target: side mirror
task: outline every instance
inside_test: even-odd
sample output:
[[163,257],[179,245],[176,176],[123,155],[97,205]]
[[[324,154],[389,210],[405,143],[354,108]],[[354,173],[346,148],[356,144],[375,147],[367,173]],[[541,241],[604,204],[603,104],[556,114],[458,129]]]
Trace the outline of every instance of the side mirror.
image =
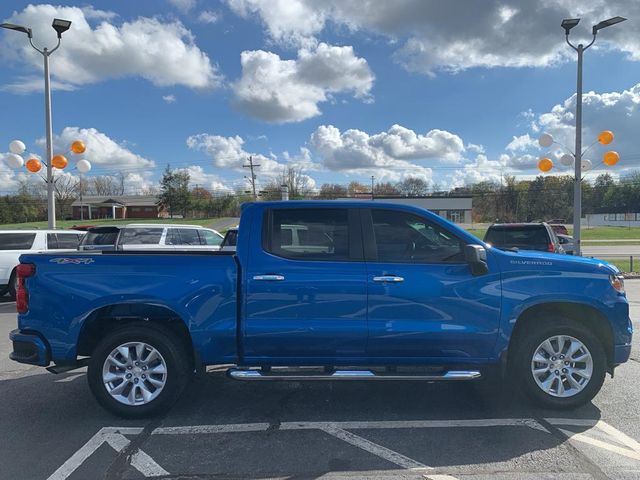
[[464,246],[464,256],[471,269],[471,273],[476,276],[484,274],[488,272],[487,257],[486,249],[482,246],[473,244],[469,244]]

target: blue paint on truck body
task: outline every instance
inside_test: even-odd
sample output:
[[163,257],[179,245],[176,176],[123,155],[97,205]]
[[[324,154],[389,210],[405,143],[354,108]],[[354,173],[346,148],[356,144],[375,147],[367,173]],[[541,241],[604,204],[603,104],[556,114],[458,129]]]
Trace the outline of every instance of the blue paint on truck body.
[[[508,350],[514,327],[527,309],[547,305],[567,304],[594,310],[610,329],[611,367],[628,360],[632,332],[627,299],[611,287],[610,276],[618,274],[616,267],[599,260],[529,251],[510,252],[492,248],[453,224],[428,211],[414,207],[376,202],[258,202],[243,207],[236,253],[96,253],[23,255],[20,262],[35,264],[35,274],[24,281],[29,298],[29,311],[18,316],[18,331],[11,334],[26,343],[30,337],[38,345],[29,361],[17,356],[15,360],[41,365],[74,363],[85,332],[105,314],[115,321],[159,315],[183,323],[190,337],[196,359],[203,364],[274,365],[488,365],[499,364]],[[449,232],[465,244],[481,245],[487,249],[488,273],[474,276],[465,260],[445,263],[384,263],[368,257],[367,246],[375,241],[360,224],[376,209],[411,213]],[[283,258],[267,251],[264,240],[266,216],[275,209],[348,209],[357,242],[350,247],[359,253],[346,261],[324,261]],[[403,283],[376,283],[373,278],[390,275],[403,277]],[[282,275],[284,281],[262,282],[253,279],[262,275]]]

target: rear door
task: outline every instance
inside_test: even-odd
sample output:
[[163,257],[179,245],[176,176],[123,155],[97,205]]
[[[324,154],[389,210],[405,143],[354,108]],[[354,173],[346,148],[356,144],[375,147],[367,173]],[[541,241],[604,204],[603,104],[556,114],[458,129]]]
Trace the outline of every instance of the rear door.
[[377,358],[416,359],[428,358],[448,362],[462,362],[484,359],[490,356],[497,337],[501,300],[498,268],[490,266],[490,273],[474,277],[463,257],[464,242],[442,226],[426,217],[405,211],[390,209],[363,210],[363,234],[367,264],[369,340],[367,350],[368,356]]
[[[367,333],[366,310],[366,271],[363,259],[360,223],[357,210],[344,208],[283,208],[265,210],[262,225],[262,244],[252,246],[245,275],[246,281],[246,302],[243,319],[244,351],[246,361],[297,364],[308,362],[325,361],[329,364],[364,355]],[[292,232],[297,232],[295,240]]]

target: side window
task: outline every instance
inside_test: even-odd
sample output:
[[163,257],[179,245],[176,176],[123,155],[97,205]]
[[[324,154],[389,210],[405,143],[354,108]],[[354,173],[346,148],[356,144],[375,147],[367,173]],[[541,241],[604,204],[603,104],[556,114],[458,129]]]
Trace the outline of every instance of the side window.
[[138,227],[134,228],[125,228],[121,236],[120,243],[123,245],[155,245],[159,244],[163,232],[163,228],[145,227]]
[[197,229],[178,229],[180,236],[180,245],[187,245],[191,246],[196,245],[200,245],[200,240]]
[[57,238],[55,233],[48,233],[47,236],[47,249],[57,249],[62,247],[58,247],[58,245]]
[[221,246],[226,247],[230,246],[234,247],[237,246],[237,241],[238,231],[236,230],[228,230],[224,238],[224,240]]
[[211,231],[207,230],[199,230],[200,239],[202,245],[213,246],[218,246],[222,243],[222,238]]
[[271,223],[269,227],[269,240],[267,250],[276,255],[287,258],[302,260],[344,261],[349,259],[348,209],[322,209],[310,208],[308,209],[273,209],[271,217]]
[[168,228],[166,237],[165,242],[166,245],[179,245],[180,243],[180,236],[177,229],[173,228]]
[[77,249],[80,242],[80,236],[76,234],[64,234],[58,233],[57,235],[58,249]]
[[416,215],[399,211],[372,209],[372,216],[378,261],[393,263],[438,263],[451,262],[464,262],[462,241],[446,230]]

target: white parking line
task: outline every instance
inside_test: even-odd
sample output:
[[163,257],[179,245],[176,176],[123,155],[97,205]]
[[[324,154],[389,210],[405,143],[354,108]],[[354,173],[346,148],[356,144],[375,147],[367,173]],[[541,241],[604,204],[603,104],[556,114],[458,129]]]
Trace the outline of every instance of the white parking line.
[[[131,442],[122,434],[138,434],[142,432],[143,428],[131,427],[120,428],[112,427],[105,427],[97,432],[89,441],[76,452],[60,467],[46,480],[65,480],[91,456],[105,442],[113,448],[118,453],[125,449]],[[141,450],[137,450],[131,457],[130,461],[132,466],[137,469],[140,473],[146,477],[157,477],[170,474],[160,466],[148,455]]]
[[377,444],[350,432],[335,427],[327,426],[319,429],[337,438],[399,466],[406,469],[432,469],[425,465],[399,453]]
[[151,435],[164,434],[204,434],[227,433],[240,432],[263,431],[269,428],[270,424],[266,423],[251,423],[247,424],[210,425],[184,426],[160,427],[153,430]]
[[73,381],[76,379],[85,375],[85,373],[79,373],[77,374],[73,374],[63,378],[56,380],[53,381],[56,383],[64,383]]

